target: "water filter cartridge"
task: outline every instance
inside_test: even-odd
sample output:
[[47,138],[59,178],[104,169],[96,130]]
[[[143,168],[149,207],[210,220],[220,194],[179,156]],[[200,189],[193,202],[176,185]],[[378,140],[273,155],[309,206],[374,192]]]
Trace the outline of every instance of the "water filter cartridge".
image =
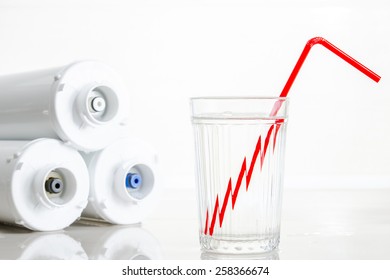
[[92,151],[101,149],[120,136],[126,121],[125,107],[127,106],[127,99],[121,79],[111,68],[101,62],[93,61],[81,61],[66,66],[38,71],[9,75],[0,77],[0,140],[30,140],[38,138],[59,138],[68,143],[77,149],[85,151]]
[[140,222],[144,219],[153,208],[155,204],[157,191],[156,184],[158,183],[157,160],[157,156],[148,145],[141,141],[131,138],[123,138],[114,142],[102,150],[92,153],[82,154],[87,164],[90,176],[90,191],[88,204],[82,214],[82,218],[97,219],[102,219],[110,223],[117,224],[132,224]]
[[0,141],[0,222],[20,225],[32,230],[43,231],[59,230],[68,226],[78,218],[87,204],[89,188],[88,170],[82,157],[77,151],[58,140],[52,139],[37,139],[31,142],[21,141]]

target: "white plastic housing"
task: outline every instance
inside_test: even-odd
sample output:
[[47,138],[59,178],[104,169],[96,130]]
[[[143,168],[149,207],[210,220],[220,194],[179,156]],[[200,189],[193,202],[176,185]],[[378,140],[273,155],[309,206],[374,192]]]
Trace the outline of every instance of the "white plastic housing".
[[136,226],[109,226],[95,223],[93,227],[82,225],[78,223],[68,229],[68,234],[80,243],[87,254],[89,259],[94,260],[139,260],[162,259],[161,247],[156,238],[143,228]]
[[[30,142],[20,141],[0,141],[0,221],[9,224],[16,224],[36,231],[49,231],[62,229],[68,226],[78,218],[87,203],[89,187],[88,171],[82,157],[77,151],[58,140],[52,139],[38,139]],[[56,178],[62,182],[61,188],[58,193],[49,192],[45,184],[52,178]]]
[[125,111],[127,103],[127,97],[121,80],[111,68],[101,62],[93,61],[81,61],[66,66],[50,69],[4,76],[0,77],[0,140],[30,140],[43,137],[52,138],[59,138],[70,144],[78,150],[91,151],[101,149],[120,136],[126,121]]
[[[83,155],[88,167],[90,176],[90,191],[88,203],[81,217],[93,219],[102,219],[113,224],[132,224],[141,222],[153,208],[156,202],[157,186],[158,181],[157,162],[157,156],[148,145],[138,140],[131,138],[123,138],[116,141],[100,151]],[[126,178],[129,173],[137,173],[142,179],[142,183],[135,189],[130,189],[126,187]]]

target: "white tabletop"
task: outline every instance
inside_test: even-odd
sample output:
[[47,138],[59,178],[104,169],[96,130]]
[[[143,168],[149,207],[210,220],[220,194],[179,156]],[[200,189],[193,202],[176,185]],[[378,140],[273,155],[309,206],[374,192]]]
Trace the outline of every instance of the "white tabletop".
[[[179,190],[165,190],[153,214],[142,225],[124,226],[114,226],[103,223],[91,223],[79,222],[62,231],[48,233],[32,232],[22,228],[0,225],[0,259],[184,259],[205,259],[217,257],[201,253],[198,241],[198,229],[196,197],[195,190],[187,188]],[[283,206],[281,240],[279,250],[255,257],[261,259],[390,259],[390,189],[371,189],[286,189],[284,193]],[[237,255],[232,258],[246,257]]]

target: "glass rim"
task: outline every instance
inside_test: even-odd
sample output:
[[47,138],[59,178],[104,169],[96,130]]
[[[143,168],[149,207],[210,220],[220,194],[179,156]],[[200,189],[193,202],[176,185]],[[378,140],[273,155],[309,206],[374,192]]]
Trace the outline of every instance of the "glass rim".
[[289,100],[289,97],[284,97],[266,96],[207,96],[203,97],[191,97],[190,99],[191,101],[204,100],[274,100],[276,101],[281,100],[286,101],[284,100]]

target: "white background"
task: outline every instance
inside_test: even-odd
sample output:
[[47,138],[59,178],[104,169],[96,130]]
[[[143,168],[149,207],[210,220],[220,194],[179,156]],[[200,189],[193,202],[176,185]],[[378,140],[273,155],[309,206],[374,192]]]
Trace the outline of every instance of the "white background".
[[190,121],[189,98],[194,96],[253,95],[278,96],[307,40],[315,36],[322,36],[382,76],[382,80],[377,84],[319,45],[313,48],[289,94],[291,101],[290,119],[287,138],[285,187],[390,187],[390,87],[388,79],[390,72],[390,3],[383,0],[359,1],[308,1],[257,1],[239,0],[221,1],[159,0],[133,1],[95,1],[1,0],[0,5],[0,75],[61,65],[85,58],[99,59],[113,66],[123,76],[131,98],[129,109],[133,132],[154,145],[159,154],[166,188],[194,188],[194,160],[192,130]]

